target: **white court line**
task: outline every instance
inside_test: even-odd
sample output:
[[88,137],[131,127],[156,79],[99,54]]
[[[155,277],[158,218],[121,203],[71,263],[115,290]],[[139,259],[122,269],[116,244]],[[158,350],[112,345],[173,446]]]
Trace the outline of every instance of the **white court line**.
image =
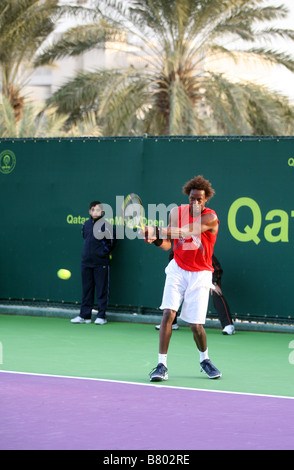
[[0,373],[14,374],[45,377],[59,378],[68,379],[83,380],[112,383],[133,385],[162,388],[170,389],[185,390],[216,393],[237,395],[258,397],[277,398],[285,399],[294,400],[294,397],[276,395],[260,394],[251,393],[243,392],[238,392],[218,390],[204,389],[198,388],[184,387],[163,385],[147,383],[134,382],[114,380],[95,378],[85,377],[69,376],[49,374],[34,373],[15,371],[0,370]]

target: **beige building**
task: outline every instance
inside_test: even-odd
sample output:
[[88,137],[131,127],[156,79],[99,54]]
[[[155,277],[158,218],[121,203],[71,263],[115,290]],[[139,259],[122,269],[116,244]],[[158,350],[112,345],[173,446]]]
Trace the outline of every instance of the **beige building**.
[[[131,64],[137,65],[144,65],[143,57],[140,58],[139,49],[134,56],[134,48],[128,45],[127,36],[124,45],[110,43],[105,45],[104,49],[88,52],[78,57],[59,60],[54,67],[43,67],[36,70],[31,77],[26,90],[26,94],[34,101],[44,101],[54,93],[61,85],[74,76],[77,71],[93,70],[96,68],[109,68],[123,66],[127,66]],[[253,59],[245,60],[236,63],[220,55],[218,59],[211,62],[208,60],[204,61],[204,70],[211,70],[225,74],[227,77],[233,80],[239,77],[245,80],[268,86],[270,88],[280,91],[288,96],[294,102],[293,74],[285,69],[270,66],[266,63],[262,64],[258,61]],[[90,0],[76,0],[77,3],[83,4],[87,4]],[[289,43],[289,47],[293,49],[293,43]],[[284,44],[274,44],[279,49],[279,45],[284,46]],[[286,24],[281,26],[285,27],[290,26]],[[72,0],[65,0],[69,2]]]

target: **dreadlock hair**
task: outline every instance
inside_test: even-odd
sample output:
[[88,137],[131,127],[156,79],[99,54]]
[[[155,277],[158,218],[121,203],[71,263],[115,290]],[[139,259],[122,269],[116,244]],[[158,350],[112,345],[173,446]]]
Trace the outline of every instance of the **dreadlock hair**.
[[209,180],[204,179],[202,175],[198,175],[184,184],[183,188],[183,192],[184,194],[189,196],[191,190],[195,189],[200,190],[204,190],[205,192],[205,196],[207,200],[211,199],[214,196],[215,192],[210,183]]

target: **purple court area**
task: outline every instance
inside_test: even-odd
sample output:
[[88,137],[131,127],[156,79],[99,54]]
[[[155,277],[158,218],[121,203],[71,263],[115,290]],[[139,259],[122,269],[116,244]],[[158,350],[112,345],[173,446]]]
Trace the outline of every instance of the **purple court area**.
[[176,388],[158,385],[147,385],[95,380],[0,372],[0,450],[7,450],[199,450],[211,449],[218,450],[248,449],[255,450],[294,450],[294,399],[281,397],[259,396]]

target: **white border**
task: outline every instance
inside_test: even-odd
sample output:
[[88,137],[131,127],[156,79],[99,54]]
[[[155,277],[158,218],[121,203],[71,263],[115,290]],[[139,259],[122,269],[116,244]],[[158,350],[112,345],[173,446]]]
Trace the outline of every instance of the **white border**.
[[101,382],[106,382],[120,384],[125,384],[152,387],[172,389],[184,390],[216,393],[236,395],[249,396],[259,397],[276,398],[294,400],[294,397],[275,395],[262,394],[258,394],[242,392],[238,392],[218,390],[205,389],[199,388],[183,387],[154,384],[135,382],[124,381],[103,379],[97,378],[85,377],[69,376],[49,374],[34,373],[15,371],[0,370],[0,373],[14,374],[45,377],[59,378],[66,379],[85,380]]

